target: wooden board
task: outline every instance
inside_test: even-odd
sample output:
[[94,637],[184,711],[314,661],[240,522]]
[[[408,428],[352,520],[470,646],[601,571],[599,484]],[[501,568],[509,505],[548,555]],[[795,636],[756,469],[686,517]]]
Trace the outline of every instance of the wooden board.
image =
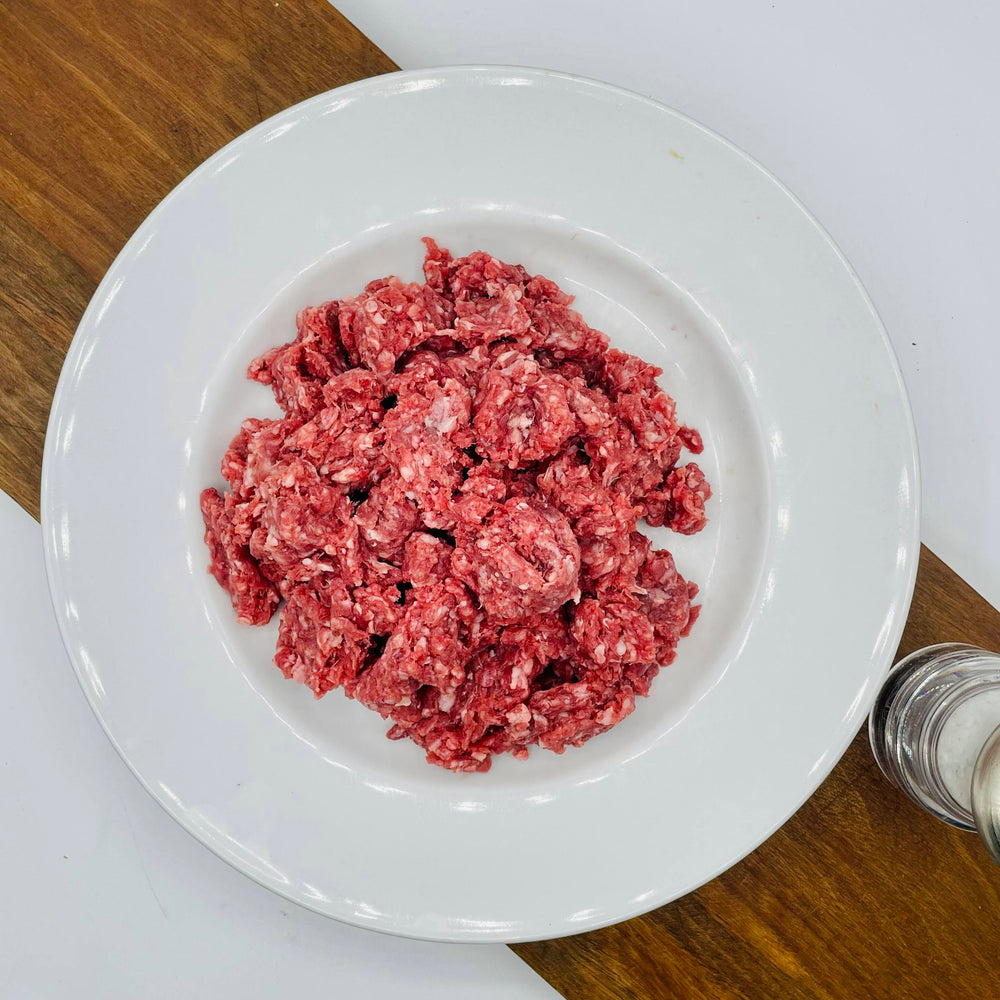
[[345,83],[397,69],[393,63],[323,0],[0,0],[0,378],[0,487],[38,517],[40,460],[47,414],[63,358],[83,310],[116,254],[152,208],[200,162],[253,125],[298,101]]
[[[396,67],[324,0],[66,0],[0,0],[0,421],[0,486],[38,516],[40,463],[48,408],[72,333],[99,280],[133,230],[167,192],[209,154],[260,120],[315,93]],[[988,998],[1000,996],[997,933],[1000,916],[1000,875],[976,840],[926,816],[881,779],[862,732],[826,782],[785,827],[735,868],[688,897],[636,920],[578,937],[518,946],[514,950],[571,1000],[680,997],[759,998]],[[900,651],[954,638],[1000,649],[1000,615],[924,548],[915,598]]]

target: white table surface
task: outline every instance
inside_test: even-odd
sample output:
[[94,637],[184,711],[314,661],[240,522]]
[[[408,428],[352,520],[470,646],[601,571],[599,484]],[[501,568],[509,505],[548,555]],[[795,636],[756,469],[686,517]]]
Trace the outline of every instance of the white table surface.
[[1000,5],[979,0],[945,3],[926,0],[673,0],[509,0],[499,5],[456,0],[335,0],[335,6],[404,69],[476,62],[542,66],[602,79],[656,98],[723,134],[763,163],[797,194],[837,241],[869,290],[893,341],[914,409],[923,468],[923,540],[993,604],[1000,606],[1000,395],[997,389],[1000,349],[994,296],[1000,287],[1000,210],[998,102],[1000,95]]
[[300,997],[377,1000],[552,1000],[559,995],[503,945],[443,945],[393,938],[341,924],[288,903],[226,865],[184,831],[154,802],[118,757],[87,704],[60,642],[44,578],[39,525],[0,491],[0,628],[7,638],[3,660],[4,697],[0,701],[0,868],[3,902],[0,906],[0,996],[5,1000],[117,1000],[213,1000]]

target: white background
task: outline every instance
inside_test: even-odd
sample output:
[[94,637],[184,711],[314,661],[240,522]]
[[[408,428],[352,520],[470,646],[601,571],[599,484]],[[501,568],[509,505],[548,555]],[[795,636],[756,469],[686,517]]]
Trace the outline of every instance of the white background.
[[[1000,345],[995,298],[1000,282],[1000,55],[1000,5],[983,0],[822,0],[725,0],[573,0],[516,0],[487,4],[461,0],[341,0],[334,5],[404,69],[477,62],[542,66],[598,78],[658,99],[730,138],[776,174],[828,229],[856,269],[882,316],[899,358],[914,409],[923,469],[923,540],[995,605],[1000,606],[1000,465],[997,461],[1000,438]],[[486,121],[476,141],[490,141]]]

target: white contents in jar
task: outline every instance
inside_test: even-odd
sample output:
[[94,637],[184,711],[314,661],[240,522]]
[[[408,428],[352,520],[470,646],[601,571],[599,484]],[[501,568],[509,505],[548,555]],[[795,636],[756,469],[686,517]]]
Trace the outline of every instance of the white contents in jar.
[[977,757],[990,735],[1000,724],[1000,688],[990,688],[965,700],[956,707],[945,723],[939,736],[937,752],[938,771],[948,791],[966,810],[971,810],[971,780]]

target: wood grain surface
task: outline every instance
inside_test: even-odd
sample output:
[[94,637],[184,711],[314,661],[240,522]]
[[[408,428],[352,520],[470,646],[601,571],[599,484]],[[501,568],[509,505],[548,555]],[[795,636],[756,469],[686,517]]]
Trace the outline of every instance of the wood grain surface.
[[45,424],[61,363],[83,310],[117,253],[152,208],[200,162],[253,125],[298,101],[357,79],[392,71],[398,67],[322,0],[0,0],[0,375],[0,486],[37,518],[39,511],[39,475]]
[[[62,360],[82,311],[115,255],[154,205],[195,166],[228,141],[264,118],[315,93],[396,67],[324,0],[0,0],[0,486],[37,517],[44,426]],[[695,893],[638,919],[577,937],[517,946],[515,951],[571,1000],[614,998],[978,998],[1000,997],[1000,875],[974,837],[953,830],[923,813],[881,779],[862,732],[826,782],[786,825],[748,858]],[[1000,649],[1000,615],[925,548],[901,652],[952,638]]]

